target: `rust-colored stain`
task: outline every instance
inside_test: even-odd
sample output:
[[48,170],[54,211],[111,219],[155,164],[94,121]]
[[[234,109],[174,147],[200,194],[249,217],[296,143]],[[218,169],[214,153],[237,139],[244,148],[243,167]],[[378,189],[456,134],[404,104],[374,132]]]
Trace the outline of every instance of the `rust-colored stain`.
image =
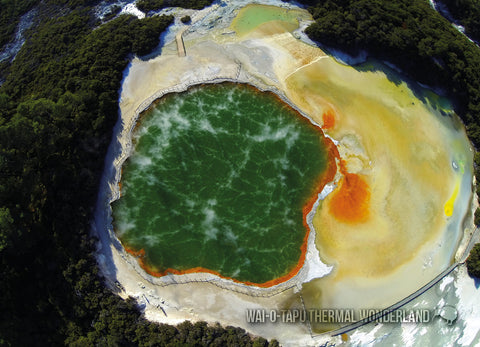
[[329,130],[334,128],[335,126],[335,114],[333,110],[332,109],[328,109],[323,113],[322,117],[323,121],[322,129]]
[[332,143],[332,153],[338,160],[339,171],[343,174],[343,178],[339,181],[339,187],[332,194],[329,204],[329,212],[338,220],[345,223],[353,224],[366,222],[369,218],[370,212],[369,206],[370,202],[370,189],[367,182],[359,174],[349,173],[346,164],[345,160],[341,159],[337,147]]
[[340,187],[332,193],[333,195],[330,201],[330,213],[338,220],[347,223],[361,223],[367,221],[369,216],[369,210],[370,192],[368,184],[365,181],[360,175],[346,172],[340,182]]

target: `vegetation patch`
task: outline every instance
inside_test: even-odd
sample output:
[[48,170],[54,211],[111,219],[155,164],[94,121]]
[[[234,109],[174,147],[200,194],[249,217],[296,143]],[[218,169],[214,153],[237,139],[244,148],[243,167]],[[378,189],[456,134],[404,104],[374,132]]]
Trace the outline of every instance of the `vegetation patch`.
[[467,265],[468,274],[472,277],[474,277],[480,279],[480,244],[476,244],[470,253],[466,263]]
[[480,4],[478,0],[441,0],[437,2],[443,4],[444,4],[448,10],[448,12],[452,15],[454,20],[458,20],[465,29],[465,34],[467,35],[475,41],[480,43]]
[[212,4],[213,0],[139,0],[136,4],[137,8],[143,12],[147,13],[151,11],[158,11],[164,8],[171,7],[179,7],[199,10],[204,8]]
[[253,339],[241,329],[185,323],[177,327],[148,322],[140,314],[133,299],[125,301],[105,287],[94,258],[95,246],[90,234],[91,224],[103,163],[113,127],[118,118],[118,95],[124,70],[132,54],[145,55],[158,45],[160,34],[173,22],[173,17],[157,17],[140,20],[132,16],[123,15],[93,30],[97,21],[86,8],[80,8],[54,19],[44,18],[8,68],[5,81],[0,90],[0,270],[0,312],[0,344],[9,346],[45,344],[50,345],[152,345],[239,344],[264,346],[268,343],[262,339]]

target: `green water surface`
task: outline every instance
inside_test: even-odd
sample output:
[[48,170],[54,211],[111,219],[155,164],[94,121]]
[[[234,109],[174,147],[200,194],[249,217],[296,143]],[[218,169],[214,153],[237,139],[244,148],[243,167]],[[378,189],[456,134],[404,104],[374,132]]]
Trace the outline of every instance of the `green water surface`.
[[262,24],[273,21],[281,21],[292,25],[294,28],[298,26],[298,18],[300,15],[298,10],[291,10],[275,6],[251,4],[243,8],[233,22],[233,27],[237,34],[242,35],[251,31]]
[[273,94],[261,92],[249,86],[230,84],[217,84],[194,88],[187,92],[164,97],[155,108],[143,115],[133,135],[135,145],[134,152],[124,165],[122,179],[122,197],[113,204],[114,227],[121,241],[134,250],[145,249],[147,263],[159,272],[169,268],[184,270],[200,266],[218,272],[223,276],[256,283],[262,283],[288,274],[298,263],[306,230],[303,224],[302,208],[313,194],[314,185],[326,167],[326,153],[321,133],[304,118],[280,101]]

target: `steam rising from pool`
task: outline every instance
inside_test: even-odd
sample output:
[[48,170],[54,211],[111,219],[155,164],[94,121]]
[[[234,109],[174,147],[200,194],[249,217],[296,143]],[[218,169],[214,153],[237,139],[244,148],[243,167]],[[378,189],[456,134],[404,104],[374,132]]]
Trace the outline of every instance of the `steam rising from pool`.
[[186,93],[170,95],[162,99],[156,107],[144,114],[133,135],[135,147],[131,156],[124,165],[122,180],[122,197],[113,205],[114,225],[118,236],[131,252],[142,252],[142,262],[149,270],[160,274],[171,269],[183,271],[200,267],[240,281],[263,283],[286,275],[297,266],[301,255],[301,248],[307,231],[304,226],[302,210],[307,202],[315,193],[315,186],[325,169],[327,160],[324,139],[320,130],[273,95],[244,85],[222,84],[195,88]]

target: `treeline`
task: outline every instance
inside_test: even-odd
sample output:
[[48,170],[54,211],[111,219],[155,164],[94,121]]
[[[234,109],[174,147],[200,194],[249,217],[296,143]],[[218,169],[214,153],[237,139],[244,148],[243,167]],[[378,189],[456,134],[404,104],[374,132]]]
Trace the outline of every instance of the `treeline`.
[[[444,18],[429,6],[428,1],[405,0],[391,1],[369,0],[327,0],[323,1],[311,0],[300,1],[310,6],[309,10],[316,21],[306,31],[310,38],[328,47],[339,49],[355,56],[365,49],[371,57],[393,63],[413,79],[433,87],[440,87],[454,102],[456,111],[466,126],[468,137],[476,148],[480,149],[480,49],[459,32]],[[477,182],[480,182],[480,154],[475,152],[474,163],[474,171]],[[480,226],[480,210],[476,209],[475,224]],[[477,184],[477,196],[480,196],[480,184]]]
[[307,34],[313,39],[327,46],[341,49],[354,55],[365,49],[373,57],[391,62],[418,81],[436,87],[442,87],[456,100],[458,113],[469,119],[480,112],[477,92],[480,85],[478,48],[470,42],[439,14],[431,8],[427,1],[401,0],[393,2],[376,0],[361,0],[355,1],[347,0],[337,1],[327,0],[318,3],[309,9],[316,21],[307,30]]
[[480,43],[480,2],[477,0],[437,0],[437,2],[445,5],[449,12],[455,20],[458,20],[465,29],[465,34],[469,36],[473,40]]
[[133,38],[135,32],[156,38],[170,22],[170,18],[152,19],[141,22],[132,17],[124,17],[92,32],[88,24],[93,21],[85,10],[45,22],[27,42],[17,56],[1,89],[0,122],[0,192],[1,212],[0,285],[1,337],[12,345],[28,345],[40,341],[56,344],[62,343],[66,336],[81,336],[87,333],[100,311],[102,301],[109,296],[97,279],[95,262],[91,255],[93,245],[89,235],[89,224],[106,146],[109,140],[109,131],[117,119],[117,92],[127,57],[135,44],[141,52],[152,48]]
[[19,0],[15,1],[12,0],[0,1],[0,49],[2,49],[5,44],[12,40],[21,16],[27,12],[37,4],[41,0]]
[[[102,0],[0,0],[0,52],[4,49],[6,44],[15,41],[15,37],[21,17],[29,11],[35,9],[35,16],[29,24],[33,28],[40,23],[40,18],[56,18],[60,16],[60,12],[64,14],[73,9],[86,9],[99,3]],[[3,78],[5,73],[8,68],[11,58],[0,62],[0,82],[3,82]],[[25,38],[29,36],[34,30],[27,30],[22,33]]]
[[468,274],[472,277],[479,278],[480,280],[480,244],[476,244],[475,246],[470,253],[469,257],[467,259],[467,263],[466,261]]
[[[194,324],[188,321],[182,323],[175,327],[170,325],[151,323],[145,320],[138,321],[134,305],[130,300],[126,302],[120,302],[119,310],[123,310],[123,314],[109,315],[104,315],[95,324],[102,328],[97,328],[79,339],[75,341],[65,341],[70,345],[79,347],[101,345],[107,345],[156,346],[216,346],[220,347],[227,346],[239,346],[262,347],[268,346],[277,347],[279,346],[277,342],[268,343],[268,341],[260,337],[253,340],[243,329],[229,326],[223,328],[218,323],[212,327],[203,322],[198,322]],[[119,304],[112,301],[112,305]],[[114,339],[110,338],[114,335]]]
[[116,346],[139,345],[247,345],[264,346],[268,344],[263,338],[253,339],[241,329],[185,323],[175,327],[147,322],[139,312],[133,300],[124,301],[105,287],[94,258],[95,242],[90,235],[91,223],[106,152],[118,114],[118,101],[122,75],[131,54],[144,55],[157,46],[160,35],[172,21],[173,17],[155,17],[139,20],[132,16],[122,16],[93,30],[98,21],[85,9],[67,10],[66,15],[44,21],[36,28],[6,72],[6,79],[0,91],[0,345],[14,346],[31,345],[58,345],[67,344],[75,346],[110,345]]
[[2,0],[0,3],[0,51],[4,45],[13,40],[15,32],[21,16],[40,4],[43,11],[53,10],[55,7],[68,8],[72,9],[81,7],[84,8],[98,4],[101,0],[46,0],[42,1],[38,0]]
[[213,0],[139,0],[136,4],[137,8],[143,12],[147,13],[150,11],[157,11],[167,7],[180,7],[199,10],[203,8],[212,4]]

